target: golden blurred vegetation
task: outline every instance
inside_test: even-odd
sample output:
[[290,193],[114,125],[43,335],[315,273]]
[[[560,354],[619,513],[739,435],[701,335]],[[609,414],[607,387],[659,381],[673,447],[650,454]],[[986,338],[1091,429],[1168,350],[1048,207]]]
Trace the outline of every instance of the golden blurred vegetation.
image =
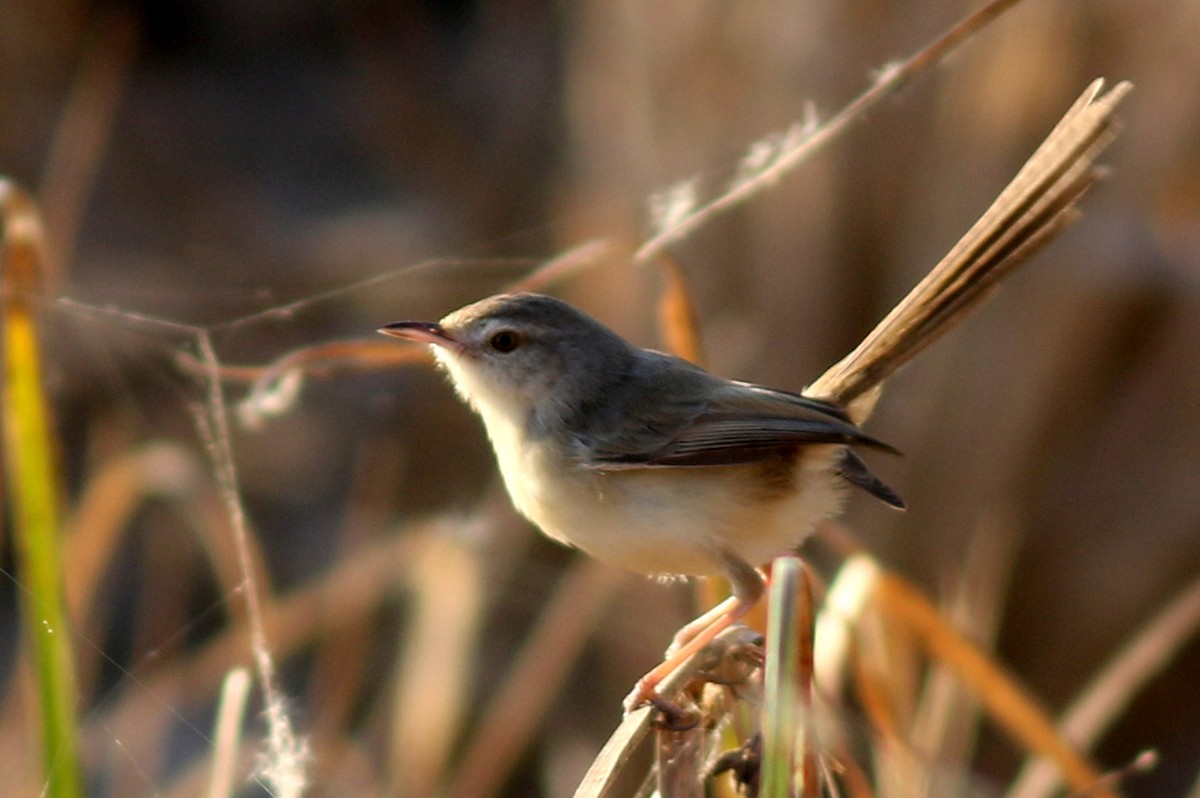
[[[605,248],[554,289],[642,345],[661,346],[655,312],[663,277],[628,258],[648,233],[647,198],[687,177],[718,186],[751,144],[804,118],[810,103],[823,118],[857,95],[886,64],[925,45],[971,8],[956,2],[588,2],[97,3],[13,0],[0,5],[0,169],[40,199],[52,274],[41,321],[70,514],[65,558],[82,696],[78,715],[90,795],[199,795],[206,784],[219,682],[232,666],[250,664],[241,582],[208,446],[195,421],[210,409],[205,373],[179,365],[203,337],[224,364],[265,365],[301,346],[360,337],[397,318],[432,318],[505,286],[561,252],[597,239]],[[746,205],[672,247],[694,298],[708,364],[722,375],[798,390],[849,349],[969,226],[1081,90],[1096,76],[1134,82],[1121,136],[1105,157],[1113,175],[1084,201],[1085,218],[1012,280],[994,302],[895,379],[868,429],[906,454],[874,466],[908,501],[903,515],[854,499],[845,522],[884,563],[924,589],[966,633],[1008,665],[1055,714],[1200,571],[1200,89],[1200,3],[1026,0],[831,146]],[[264,622],[297,727],[312,747],[310,795],[568,795],[619,716],[619,700],[694,609],[692,591],[581,563],[519,522],[500,492],[481,429],[432,370],[414,364],[309,379],[290,410],[230,437],[265,599]],[[1119,768],[1150,746],[1162,755],[1156,771],[1128,781],[1126,795],[1200,795],[1200,643],[1191,639],[1127,706],[1093,751],[1101,766]],[[37,795],[41,784],[15,609],[23,587],[6,542],[0,586],[0,767],[8,795]],[[1004,794],[1024,754],[988,728],[953,761],[973,779],[965,794]],[[252,713],[239,767],[248,774],[262,728]],[[230,402],[246,396],[246,383],[228,380]]]

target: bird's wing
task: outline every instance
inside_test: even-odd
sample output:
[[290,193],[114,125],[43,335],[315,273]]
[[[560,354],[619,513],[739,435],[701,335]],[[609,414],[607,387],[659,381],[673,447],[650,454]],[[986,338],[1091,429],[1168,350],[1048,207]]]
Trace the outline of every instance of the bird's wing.
[[602,470],[643,467],[736,465],[774,459],[801,446],[819,444],[865,445],[895,451],[859,430],[838,406],[794,394],[741,383],[728,382],[702,372],[695,375],[694,384],[676,385],[640,408],[626,408],[623,423],[604,425],[612,433],[590,436],[586,462],[592,467]]

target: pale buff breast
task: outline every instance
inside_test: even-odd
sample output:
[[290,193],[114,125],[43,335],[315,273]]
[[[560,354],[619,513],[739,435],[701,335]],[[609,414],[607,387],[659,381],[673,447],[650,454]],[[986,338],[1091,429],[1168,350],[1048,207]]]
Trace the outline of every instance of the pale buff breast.
[[600,558],[641,573],[704,575],[720,572],[725,568],[720,553],[725,550],[756,566],[801,544],[818,521],[837,512],[841,503],[840,481],[829,472],[836,447],[814,447],[788,463],[723,467],[657,468],[597,471],[565,462],[544,446],[533,445],[499,462],[505,483],[517,509],[551,537]]

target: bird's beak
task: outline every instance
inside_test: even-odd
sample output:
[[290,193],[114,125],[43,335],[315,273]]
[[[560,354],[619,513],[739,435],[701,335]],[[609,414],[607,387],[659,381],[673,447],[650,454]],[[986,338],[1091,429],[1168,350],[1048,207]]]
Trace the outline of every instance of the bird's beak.
[[459,350],[463,345],[439,324],[434,322],[403,321],[390,324],[380,328],[378,332],[391,336],[419,343],[430,344]]

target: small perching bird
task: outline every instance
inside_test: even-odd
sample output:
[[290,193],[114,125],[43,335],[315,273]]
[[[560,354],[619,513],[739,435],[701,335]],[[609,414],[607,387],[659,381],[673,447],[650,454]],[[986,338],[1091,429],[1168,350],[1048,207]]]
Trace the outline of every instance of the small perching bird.
[[676,663],[699,649],[761,599],[764,583],[757,566],[798,546],[819,521],[838,512],[847,483],[899,508],[901,500],[866,468],[858,449],[891,449],[860,430],[885,379],[979,303],[998,281],[1077,218],[1075,203],[1099,176],[1093,161],[1115,134],[1112,112],[1131,86],[1123,82],[1104,95],[1097,80],[1072,108],[992,206],[929,275],[849,354],[800,395],[721,378],[678,358],[634,346],[592,318],[562,301],[535,294],[498,295],[464,307],[438,322],[397,322],[380,332],[431,345],[459,393],[483,419],[515,508],[551,537],[600,558],[643,573],[725,574],[733,585],[733,599],[684,628],[677,637],[674,656],[643,678],[626,704],[629,709],[654,696],[654,688]]

